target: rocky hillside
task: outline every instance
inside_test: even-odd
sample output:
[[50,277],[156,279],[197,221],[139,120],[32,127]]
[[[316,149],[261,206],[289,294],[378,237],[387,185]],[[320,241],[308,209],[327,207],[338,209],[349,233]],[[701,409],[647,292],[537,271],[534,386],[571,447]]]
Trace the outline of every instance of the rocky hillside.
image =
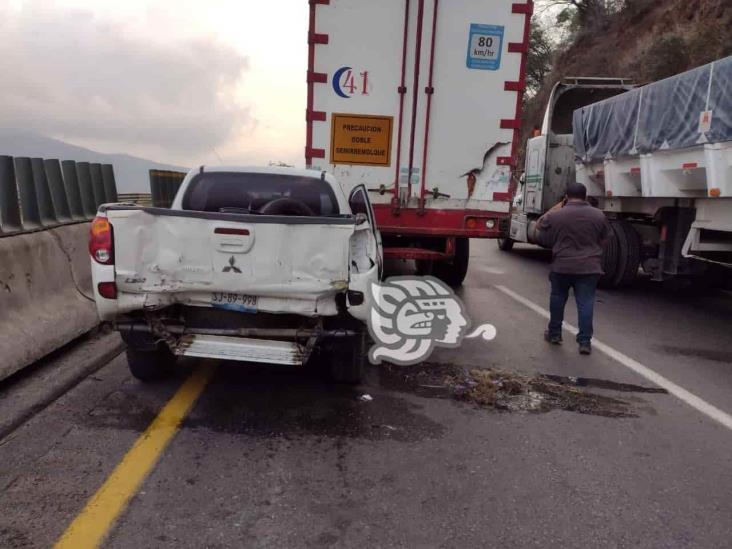
[[552,87],[557,80],[565,76],[600,76],[629,78],[640,84],[658,80],[732,54],[732,0],[626,0],[626,8],[591,29],[579,30],[569,44],[557,52],[551,73],[537,94],[527,102],[524,123],[524,136],[528,137],[533,128],[540,126],[547,99]]

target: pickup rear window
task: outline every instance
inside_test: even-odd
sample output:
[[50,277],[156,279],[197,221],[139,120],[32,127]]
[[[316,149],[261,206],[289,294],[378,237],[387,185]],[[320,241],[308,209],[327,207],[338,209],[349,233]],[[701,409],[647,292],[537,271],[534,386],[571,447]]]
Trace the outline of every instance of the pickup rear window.
[[[265,213],[299,215],[331,216],[340,214],[335,195],[329,184],[317,178],[261,173],[205,172],[196,176],[191,182],[182,201],[183,210],[212,212],[237,211],[244,213]],[[286,212],[282,208],[283,203],[296,206],[304,204],[306,208],[301,207],[302,213],[297,213],[297,208],[292,212]],[[272,204],[278,200],[278,211],[273,211]]]

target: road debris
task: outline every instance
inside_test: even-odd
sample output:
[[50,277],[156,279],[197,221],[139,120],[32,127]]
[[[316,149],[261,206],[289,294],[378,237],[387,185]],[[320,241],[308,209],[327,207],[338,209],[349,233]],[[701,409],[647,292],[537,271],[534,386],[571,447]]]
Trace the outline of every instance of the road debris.
[[373,401],[373,397],[371,395],[367,394],[363,394],[359,396],[358,399],[363,402],[369,402]]
[[474,404],[480,407],[501,411],[542,413],[554,410],[564,410],[585,414],[609,417],[637,417],[637,411],[630,402],[604,394],[588,391],[588,388],[626,393],[667,393],[661,388],[647,387],[589,378],[567,377],[552,375],[532,375],[480,367],[465,367],[436,363],[424,363],[416,366],[406,367],[391,365],[384,368],[381,379],[383,387],[400,390],[409,390],[421,396],[437,398],[449,398]]

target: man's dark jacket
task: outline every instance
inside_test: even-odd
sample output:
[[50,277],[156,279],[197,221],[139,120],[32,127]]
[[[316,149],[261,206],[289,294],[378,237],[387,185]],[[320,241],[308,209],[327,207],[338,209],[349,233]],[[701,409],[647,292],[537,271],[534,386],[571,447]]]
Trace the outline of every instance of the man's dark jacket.
[[542,244],[552,248],[553,261],[551,268],[553,272],[569,274],[603,274],[602,264],[603,250],[612,229],[603,213],[586,202],[567,202],[563,208],[546,213],[539,222],[539,238]]

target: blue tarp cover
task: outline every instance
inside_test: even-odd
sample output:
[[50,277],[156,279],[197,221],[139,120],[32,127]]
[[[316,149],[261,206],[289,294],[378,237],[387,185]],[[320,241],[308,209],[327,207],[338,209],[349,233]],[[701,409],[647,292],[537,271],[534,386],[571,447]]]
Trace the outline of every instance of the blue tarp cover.
[[[710,64],[579,109],[574,112],[573,125],[575,152],[578,158],[585,162],[597,162],[605,159],[649,153],[659,150],[683,149],[705,143],[732,141],[732,56]],[[709,113],[707,122],[702,122],[704,113]]]

